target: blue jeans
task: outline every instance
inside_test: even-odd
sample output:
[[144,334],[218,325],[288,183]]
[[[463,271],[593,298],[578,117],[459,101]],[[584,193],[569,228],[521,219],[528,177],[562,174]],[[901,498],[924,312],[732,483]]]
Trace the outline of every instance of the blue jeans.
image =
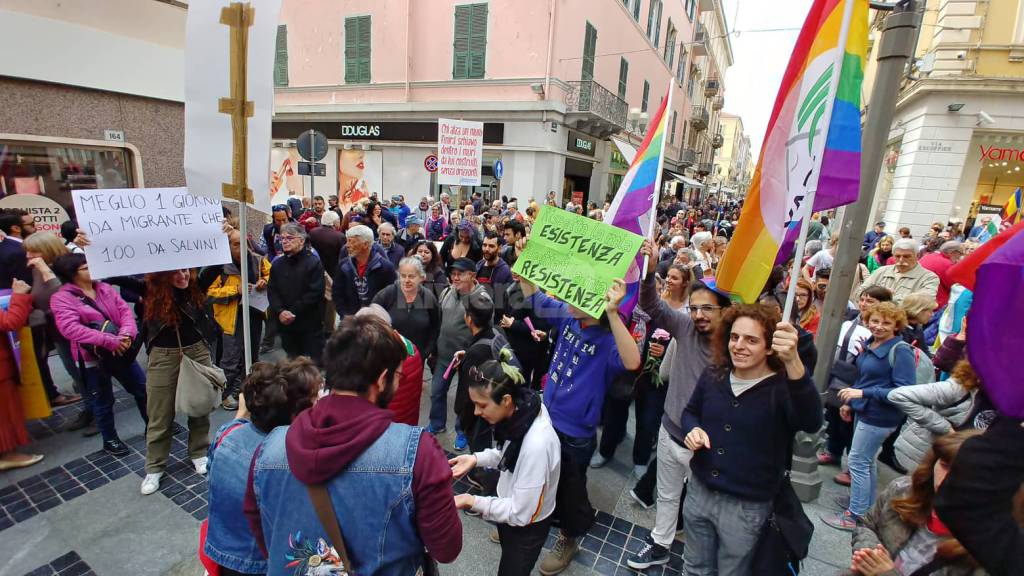
[[860,517],[867,513],[875,499],[877,479],[877,457],[883,442],[896,427],[880,427],[871,425],[857,419],[855,423],[851,447],[848,458],[849,472],[851,479],[851,493],[849,510],[855,517]]
[[558,488],[556,492],[556,506],[555,513],[560,522],[560,528],[563,534],[571,538],[582,537],[594,523],[594,511],[589,500],[586,475],[590,460],[597,447],[596,434],[589,437],[571,437],[556,431],[560,442],[561,464],[561,473]]
[[103,441],[108,441],[118,439],[113,411],[114,401],[112,378],[116,378],[123,388],[133,396],[142,419],[148,424],[147,408],[146,377],[138,362],[134,361],[129,365],[119,366],[110,372],[98,366],[85,368],[85,384],[89,397],[96,424],[102,435]]
[[[431,429],[440,431],[446,428],[448,408],[448,393],[452,382],[457,374],[457,369],[453,368],[448,379],[444,379],[444,372],[452,360],[451,358],[445,359],[439,358],[432,373],[430,396],[431,405],[429,415],[429,424]],[[457,417],[456,420],[456,432],[462,433],[461,427]]]

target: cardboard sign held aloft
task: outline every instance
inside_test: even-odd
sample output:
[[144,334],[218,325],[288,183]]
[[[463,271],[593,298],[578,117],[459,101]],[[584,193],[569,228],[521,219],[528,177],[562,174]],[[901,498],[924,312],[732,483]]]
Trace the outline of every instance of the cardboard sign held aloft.
[[190,194],[187,188],[73,190],[72,195],[79,226],[88,234],[90,245],[85,248],[91,275],[94,279],[222,264],[231,261],[228,239],[222,230],[223,215],[221,201]]
[[644,240],[639,235],[553,207],[543,206],[533,228],[526,248],[520,256],[512,270],[548,293],[581,310],[594,318],[599,318],[605,309],[604,297],[614,279],[623,279]]

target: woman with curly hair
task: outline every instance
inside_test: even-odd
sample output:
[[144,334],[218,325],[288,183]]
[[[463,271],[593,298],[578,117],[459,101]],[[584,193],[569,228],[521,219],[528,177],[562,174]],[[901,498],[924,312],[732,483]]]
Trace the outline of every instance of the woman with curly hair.
[[256,362],[242,385],[236,417],[219,429],[209,450],[209,520],[206,538],[202,550],[208,560],[218,565],[222,576],[241,574],[264,574],[268,571],[266,561],[242,511],[250,465],[258,447],[269,432],[277,427],[290,425],[295,416],[315,403],[324,382],[318,369],[310,358],[300,357],[276,363]]
[[981,432],[973,430],[953,433],[938,437],[912,475],[896,478],[881,493],[878,500],[860,520],[852,536],[852,555],[849,575],[876,576],[927,574],[933,576],[981,576],[986,574],[938,517],[933,506],[936,494],[943,483],[963,443]]
[[726,310],[713,340],[715,360],[702,374],[681,419],[686,448],[694,452],[691,462],[692,474],[683,508],[687,540],[683,558],[687,575],[750,574],[760,530],[771,513],[774,498],[782,489],[793,439],[797,431],[816,432],[823,422],[820,397],[797,351],[799,334],[793,325],[783,321],[773,308],[762,305],[737,305]]
[[[146,295],[147,303],[144,316],[148,356],[147,383],[149,423],[146,436],[146,475],[141,486],[142,494],[147,495],[156,492],[163,475],[170,449],[175,412],[175,399],[182,356],[187,356],[205,366],[213,367],[210,349],[218,329],[204,310],[205,296],[198,285],[196,274],[188,268],[147,274],[146,279]],[[209,425],[209,416],[193,417],[188,418],[189,441],[188,452],[197,473],[202,475],[206,474]]]

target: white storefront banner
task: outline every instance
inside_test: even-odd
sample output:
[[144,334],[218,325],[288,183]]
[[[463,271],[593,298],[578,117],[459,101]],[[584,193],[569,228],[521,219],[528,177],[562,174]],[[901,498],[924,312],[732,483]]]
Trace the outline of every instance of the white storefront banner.
[[205,0],[189,3],[186,28],[185,71],[185,139],[184,162],[186,182],[191,193],[219,200],[222,196],[222,185],[233,183],[232,168],[234,150],[232,122],[247,121],[247,181],[253,195],[253,208],[269,214],[271,190],[270,173],[271,120],[274,92],[273,78],[276,40],[281,0],[249,0],[245,3],[252,8],[253,24],[244,30],[248,39],[246,77],[246,97],[252,108],[252,115],[243,120],[245,113],[221,112],[221,100],[233,97],[231,86],[232,71],[230,41],[233,28],[221,23],[221,10],[232,4],[232,0]]
[[478,122],[466,121],[438,118],[438,159],[437,180],[440,185],[456,185],[479,186],[481,182],[483,158],[483,143],[484,123]]
[[49,197],[36,194],[13,194],[0,199],[0,209],[11,208],[24,210],[33,217],[37,232],[46,232],[60,235],[60,226],[70,218],[65,209]]
[[88,234],[90,245],[85,248],[92,278],[102,278],[222,264],[231,261],[228,237],[222,231],[223,214],[220,201],[190,194],[185,187],[174,188],[82,190],[73,190],[72,195],[79,227]]

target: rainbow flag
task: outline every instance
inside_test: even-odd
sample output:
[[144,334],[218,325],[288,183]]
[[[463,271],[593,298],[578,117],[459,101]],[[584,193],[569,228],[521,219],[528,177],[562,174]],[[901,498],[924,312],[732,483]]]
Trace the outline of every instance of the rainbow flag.
[[[656,219],[656,205],[661,185],[667,122],[666,110],[671,109],[671,85],[667,94],[649,126],[647,133],[618,189],[604,221],[612,225],[634,233],[646,238],[650,238]],[[627,294],[618,311],[628,320],[638,301],[639,287],[643,258],[639,253],[626,274]]]
[[1011,195],[1002,210],[1000,215],[1002,222],[1011,225],[1019,223],[1024,215],[1024,202],[1022,202],[1022,188],[1018,187],[1013,195]]
[[816,190],[813,211],[819,211],[854,202],[858,196],[860,179],[860,94],[868,42],[868,0],[815,0],[805,21],[780,87],[751,185],[735,234],[717,270],[717,286],[735,298],[749,303],[756,300],[780,254],[797,235],[801,219],[809,214],[804,201],[810,190]]

